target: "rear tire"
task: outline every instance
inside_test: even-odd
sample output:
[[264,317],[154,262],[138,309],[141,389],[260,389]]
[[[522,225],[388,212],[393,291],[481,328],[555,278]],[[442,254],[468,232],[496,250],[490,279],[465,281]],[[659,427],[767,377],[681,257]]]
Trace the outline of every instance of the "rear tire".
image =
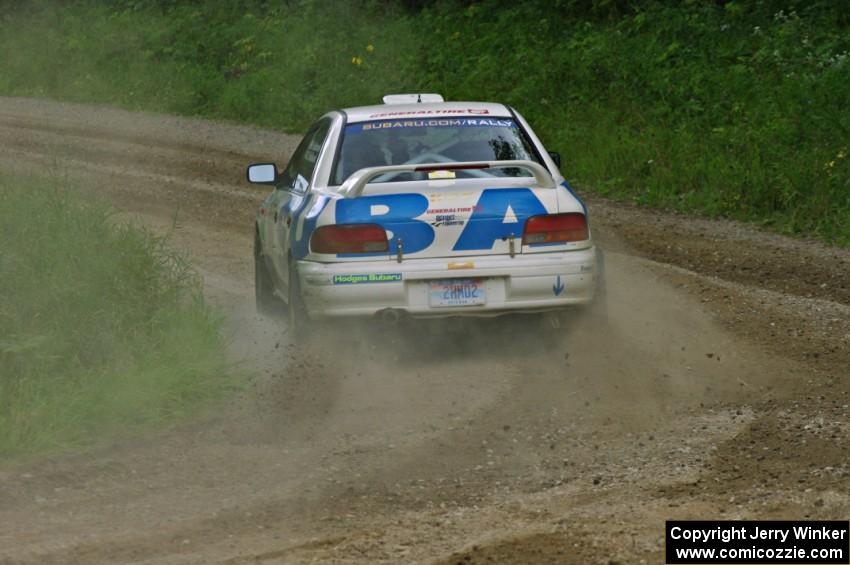
[[258,233],[255,233],[254,248],[255,284],[255,298],[256,308],[259,313],[264,315],[271,316],[278,312],[280,307],[280,302],[274,294],[274,288],[273,281],[268,271],[263,255]]

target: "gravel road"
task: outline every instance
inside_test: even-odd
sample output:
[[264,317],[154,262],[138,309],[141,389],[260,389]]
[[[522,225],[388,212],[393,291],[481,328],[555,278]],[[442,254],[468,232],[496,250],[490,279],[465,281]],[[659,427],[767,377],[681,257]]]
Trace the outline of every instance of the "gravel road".
[[0,98],[0,170],[53,175],[115,205],[119,217],[170,235],[172,244],[188,254],[204,278],[207,297],[224,311],[234,371],[250,375],[248,386],[215,411],[147,437],[108,442],[87,452],[0,463],[0,563],[401,563],[661,563],[665,519],[848,519],[850,485],[850,250],[776,236],[736,222],[700,219],[588,198],[594,229],[609,255],[610,321],[606,328],[581,319],[552,339],[540,340],[542,328],[489,322],[462,336],[437,330],[402,336],[337,329],[324,342],[302,349],[289,343],[284,323],[254,314],[251,254],[253,211],[265,193],[244,183],[244,165],[258,161],[285,162],[297,137],[237,125],[41,100]]

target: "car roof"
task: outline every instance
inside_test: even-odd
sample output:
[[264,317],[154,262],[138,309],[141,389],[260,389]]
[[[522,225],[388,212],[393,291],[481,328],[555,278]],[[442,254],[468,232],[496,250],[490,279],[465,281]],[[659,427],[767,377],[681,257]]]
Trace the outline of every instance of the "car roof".
[[373,120],[400,118],[421,118],[475,116],[512,117],[511,110],[503,104],[479,102],[453,102],[446,102],[401,104],[386,104],[348,108],[343,110],[346,114],[348,123],[354,123]]

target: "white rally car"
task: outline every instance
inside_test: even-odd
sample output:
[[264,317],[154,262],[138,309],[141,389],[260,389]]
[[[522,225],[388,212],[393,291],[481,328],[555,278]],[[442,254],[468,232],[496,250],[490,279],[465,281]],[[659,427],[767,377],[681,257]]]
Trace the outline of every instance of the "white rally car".
[[591,237],[586,208],[559,172],[559,155],[547,152],[527,123],[514,109],[498,103],[446,102],[438,94],[386,95],[385,104],[329,112],[312,125],[282,172],[272,163],[253,164],[246,170],[249,182],[274,186],[257,212],[255,239],[255,286],[258,309],[268,311],[281,298],[295,327],[309,319],[375,315],[391,323],[403,318],[462,316],[492,316],[510,313],[557,313],[602,299],[602,261]]

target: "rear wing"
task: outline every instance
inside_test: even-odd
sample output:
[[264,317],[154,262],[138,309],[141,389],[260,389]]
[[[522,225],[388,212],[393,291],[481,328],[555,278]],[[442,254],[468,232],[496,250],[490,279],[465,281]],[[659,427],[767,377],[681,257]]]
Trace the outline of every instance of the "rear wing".
[[450,171],[459,170],[479,170],[501,168],[521,168],[531,172],[535,180],[536,185],[541,188],[556,188],[556,184],[552,176],[547,169],[538,163],[526,160],[506,160],[500,161],[462,162],[419,164],[405,164],[364,168],[355,172],[345,180],[338,190],[339,194],[347,198],[354,198],[360,196],[369,182],[376,177],[389,173]]

